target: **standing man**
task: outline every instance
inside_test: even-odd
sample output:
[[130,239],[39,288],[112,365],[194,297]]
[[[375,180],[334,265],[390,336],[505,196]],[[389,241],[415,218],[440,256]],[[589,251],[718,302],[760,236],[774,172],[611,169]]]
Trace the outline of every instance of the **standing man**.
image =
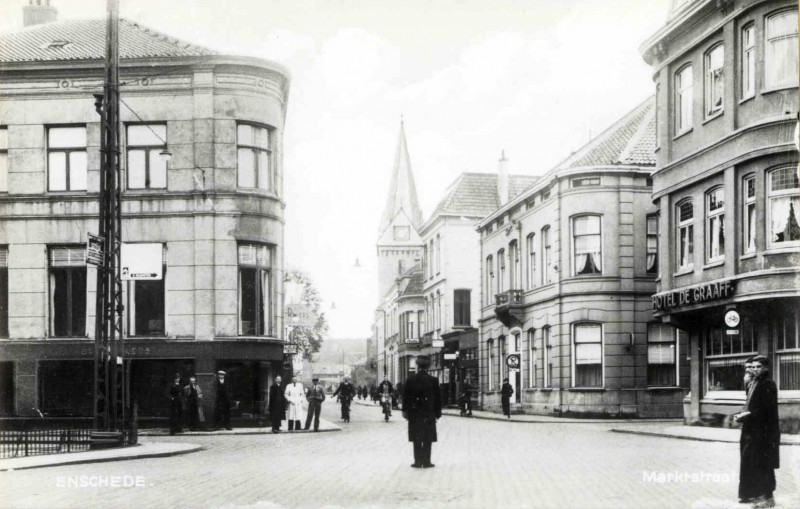
[[750,383],[746,385],[747,395],[745,410],[735,415],[734,419],[742,424],[740,449],[739,502],[744,503],[753,503],[755,507],[774,507],[775,503],[773,495],[776,486],[775,469],[779,468],[779,454],[780,434],[777,403],[777,386],[768,376],[768,358],[760,354],[752,358]]
[[302,402],[305,396],[302,383],[298,382],[296,374],[292,379],[292,383],[287,386],[284,393],[285,398],[288,404],[286,419],[287,417],[290,432],[294,430],[301,431],[302,406]]
[[349,412],[350,406],[350,402],[353,398],[355,389],[350,380],[349,376],[345,376],[343,381],[334,393],[333,396],[338,396],[341,404],[341,417],[344,422],[350,422],[350,416]]
[[322,402],[326,399],[323,387],[319,383],[319,378],[312,378],[312,386],[309,390],[307,395],[308,405],[307,415],[304,429],[309,431],[313,414],[314,420],[314,431],[317,432],[319,428],[319,422]]
[[403,417],[408,420],[408,440],[413,442],[414,462],[411,466],[415,468],[430,468],[435,466],[431,462],[431,455],[432,443],[437,441],[436,421],[441,417],[442,406],[438,380],[427,373],[427,369],[430,365],[430,358],[425,355],[416,357],[417,372],[406,380],[402,397],[403,405],[402,409]]
[[471,397],[471,393],[472,389],[469,383],[466,380],[463,385],[460,404],[461,408],[460,413],[461,416],[472,416]]
[[510,411],[510,397],[513,395],[514,391],[509,382],[509,378],[504,378],[503,383],[501,390],[501,401],[503,414],[507,416],[509,420],[511,416]]
[[272,432],[276,433],[280,432],[280,427],[282,422],[286,417],[286,399],[284,393],[284,389],[281,385],[282,379],[280,376],[276,376],[274,383],[270,386],[269,393],[268,411],[272,425]]
[[194,431],[202,427],[204,422],[203,397],[201,388],[197,385],[195,376],[190,376],[189,383],[183,389],[183,395],[186,402],[186,408],[188,424],[190,430]]
[[180,384],[180,374],[176,372],[173,384],[169,389],[170,405],[170,435],[182,432],[181,422],[182,420],[182,392]]
[[225,381],[226,372],[222,370],[217,371],[216,392],[215,417],[215,429],[220,429],[221,426],[224,426],[226,430],[231,430],[230,417],[231,396],[229,383]]

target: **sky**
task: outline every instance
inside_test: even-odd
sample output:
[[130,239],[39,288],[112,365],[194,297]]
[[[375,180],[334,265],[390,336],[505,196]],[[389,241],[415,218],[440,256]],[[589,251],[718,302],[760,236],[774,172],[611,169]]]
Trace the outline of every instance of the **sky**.
[[[501,151],[506,151],[511,174],[542,175],[653,93],[652,72],[639,55],[639,45],[667,21],[668,0],[175,0],[120,0],[120,15],[167,34],[226,53],[259,57],[286,65],[292,75],[284,138],[284,191],[286,202],[285,267],[309,272],[321,294],[332,338],[365,338],[371,336],[371,324],[378,301],[376,244],[379,223],[386,199],[401,119],[404,123],[419,200],[426,219],[450,185],[461,172],[495,172]],[[61,19],[105,16],[105,0],[51,0]],[[21,29],[23,0],[1,0],[0,31]]]

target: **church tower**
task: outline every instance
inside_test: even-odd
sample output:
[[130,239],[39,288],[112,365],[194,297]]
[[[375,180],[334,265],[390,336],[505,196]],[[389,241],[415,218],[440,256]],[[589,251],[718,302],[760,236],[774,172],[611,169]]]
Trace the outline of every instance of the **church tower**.
[[399,137],[388,196],[380,225],[377,246],[379,281],[379,299],[382,300],[386,293],[390,289],[398,275],[409,269],[422,260],[422,242],[418,233],[422,223],[422,213],[418,202],[413,174],[411,167],[403,123],[401,119]]

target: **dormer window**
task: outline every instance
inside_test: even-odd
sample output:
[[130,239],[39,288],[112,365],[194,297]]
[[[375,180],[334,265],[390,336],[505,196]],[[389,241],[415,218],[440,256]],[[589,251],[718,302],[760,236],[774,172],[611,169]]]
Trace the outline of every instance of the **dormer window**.
[[41,49],[63,49],[67,48],[72,45],[72,42],[65,40],[53,40],[41,46]]

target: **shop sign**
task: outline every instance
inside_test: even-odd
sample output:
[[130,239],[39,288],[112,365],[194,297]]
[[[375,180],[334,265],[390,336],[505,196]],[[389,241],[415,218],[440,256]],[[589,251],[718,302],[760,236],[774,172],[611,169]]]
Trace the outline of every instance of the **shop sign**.
[[458,358],[458,354],[456,353],[444,353],[444,360],[455,360]]
[[93,265],[100,267],[104,267],[104,239],[98,236],[92,234],[88,234],[88,237],[86,251],[86,264]]
[[407,338],[403,341],[407,344],[418,344],[420,341],[420,339],[418,338]]
[[686,306],[727,299],[733,297],[735,290],[735,281],[728,280],[706,284],[689,288],[657,294],[652,296],[653,309],[657,311],[665,310],[676,307]]
[[434,348],[444,348],[444,341],[442,340],[433,340],[431,346]]

